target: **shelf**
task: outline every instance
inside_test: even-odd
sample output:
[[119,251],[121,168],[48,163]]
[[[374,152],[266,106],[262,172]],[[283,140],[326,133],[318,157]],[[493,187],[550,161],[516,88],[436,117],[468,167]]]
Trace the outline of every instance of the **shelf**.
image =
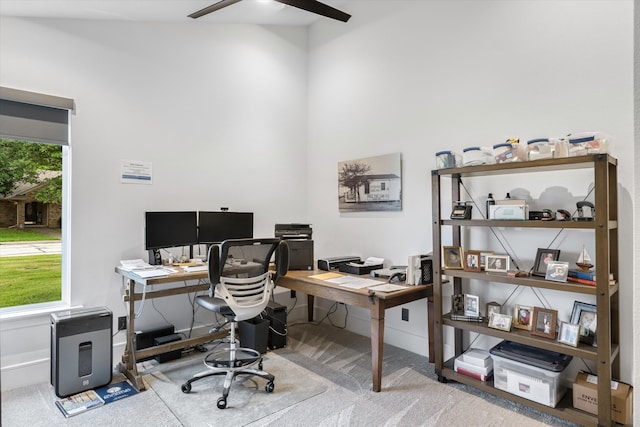
[[[440,225],[461,226],[508,228],[538,228],[561,229],[577,229],[594,230],[601,227],[598,221],[563,221],[521,220],[485,220],[481,219],[463,220],[454,220],[442,219]],[[608,229],[616,229],[618,225],[616,220],[609,220]]]
[[492,378],[485,382],[460,374],[454,371],[453,366],[453,360],[449,360],[438,375],[444,379],[454,381],[471,386],[477,389],[536,409],[548,414],[571,421],[578,424],[586,426],[595,426],[599,423],[597,417],[586,412],[573,408],[572,390],[568,389],[565,395],[554,408],[523,398],[494,387]]
[[[471,236],[464,229],[478,227],[488,229],[528,229],[542,233],[554,234],[563,229],[589,231],[595,243],[595,268],[599,271],[608,271],[618,278],[618,209],[617,160],[606,153],[586,156],[440,169],[431,171],[432,191],[432,214],[435,322],[434,327],[435,371],[443,381],[451,379],[570,421],[583,425],[612,425],[610,381],[620,375],[619,317],[620,284],[609,285],[607,281],[600,281],[594,286],[572,282],[560,282],[550,281],[538,276],[514,277],[506,273],[478,272],[442,268],[443,231],[447,227],[446,236],[451,236],[450,246],[461,246],[463,238]],[[556,408],[551,408],[495,388],[492,381],[484,382],[456,373],[453,369],[453,359],[444,361],[445,327],[453,330],[454,355],[460,355],[475,334],[511,341],[550,351],[566,354],[591,363],[598,378],[598,416],[572,408],[572,392],[567,393]],[[489,328],[488,324],[451,319],[450,314],[443,314],[444,278],[451,282],[454,294],[464,292],[473,280],[486,282],[486,288],[505,285],[545,289],[594,297],[598,316],[596,335],[600,344],[597,348],[581,343],[576,347],[562,344],[555,340],[532,335],[530,331],[515,328],[509,331]],[[503,180],[510,174],[550,173],[559,180],[561,171],[589,169],[593,172],[593,202],[596,214],[593,221],[492,220],[480,219],[463,220],[446,218],[450,213],[450,207],[442,205],[449,199],[442,196],[444,178],[449,178],[445,185],[450,188],[451,200],[460,200],[463,188],[462,177],[494,177]]]
[[545,172],[563,170],[592,168],[596,162],[607,162],[613,165],[617,165],[617,160],[607,154],[597,154],[592,155],[552,159],[547,159],[528,161],[483,165],[433,170],[432,175],[465,177],[478,176],[487,176],[518,173]]
[[[455,269],[444,269],[442,273],[449,277],[454,277],[494,282],[515,285],[557,290],[565,292],[571,292],[592,295],[596,295],[597,288],[593,286],[569,282],[557,282],[546,280],[532,276],[530,277],[514,277],[506,274],[482,272],[471,272]],[[620,286],[616,283],[615,285],[610,285],[609,288],[610,295],[616,294]]]
[[[592,346],[580,343],[578,347],[573,347],[559,343],[554,340],[547,339],[531,335],[530,331],[513,328],[509,331],[504,331],[488,327],[487,323],[481,322],[472,322],[453,320],[452,321],[447,313],[442,319],[442,324],[446,326],[450,326],[458,329],[465,330],[502,339],[540,348],[547,350],[569,355],[579,358],[596,361],[598,360],[597,348]],[[619,346],[616,344],[612,344],[612,350],[611,359],[615,359],[619,352]]]

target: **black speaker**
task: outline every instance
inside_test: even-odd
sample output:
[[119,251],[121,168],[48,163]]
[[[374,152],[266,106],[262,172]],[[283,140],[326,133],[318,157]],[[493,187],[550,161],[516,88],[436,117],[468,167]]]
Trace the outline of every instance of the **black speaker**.
[[433,260],[431,256],[421,257],[420,263],[421,271],[421,279],[420,284],[433,284]]
[[151,249],[153,250],[148,250],[148,254],[149,262],[150,265],[162,265],[162,259],[161,255],[160,250],[156,249]]

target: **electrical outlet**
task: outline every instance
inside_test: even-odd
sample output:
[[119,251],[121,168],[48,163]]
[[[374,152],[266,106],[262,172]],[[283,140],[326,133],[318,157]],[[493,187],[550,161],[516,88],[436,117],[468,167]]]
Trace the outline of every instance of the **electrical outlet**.
[[122,317],[118,317],[118,331],[124,330],[127,329],[127,320],[126,316],[120,316]]
[[402,308],[402,320],[405,321],[409,321],[409,310],[406,308]]

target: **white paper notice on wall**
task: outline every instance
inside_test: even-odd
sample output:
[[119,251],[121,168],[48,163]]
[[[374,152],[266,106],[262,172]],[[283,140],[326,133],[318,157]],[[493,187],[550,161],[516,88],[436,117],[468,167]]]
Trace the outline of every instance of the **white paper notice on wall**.
[[137,184],[152,185],[152,163],[150,162],[127,160],[121,160],[121,183],[126,184]]

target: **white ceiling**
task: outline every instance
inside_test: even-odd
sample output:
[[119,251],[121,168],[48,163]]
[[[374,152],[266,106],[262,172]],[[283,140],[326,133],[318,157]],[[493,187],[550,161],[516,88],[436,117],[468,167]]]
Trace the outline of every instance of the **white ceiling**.
[[[0,0],[0,15],[6,16],[40,18],[63,18],[130,21],[179,22],[244,23],[266,25],[283,25],[306,26],[320,19],[331,19],[273,1],[257,0],[244,0],[194,20],[187,15],[215,3],[220,0]],[[347,0],[320,0],[325,4],[340,9]]]

